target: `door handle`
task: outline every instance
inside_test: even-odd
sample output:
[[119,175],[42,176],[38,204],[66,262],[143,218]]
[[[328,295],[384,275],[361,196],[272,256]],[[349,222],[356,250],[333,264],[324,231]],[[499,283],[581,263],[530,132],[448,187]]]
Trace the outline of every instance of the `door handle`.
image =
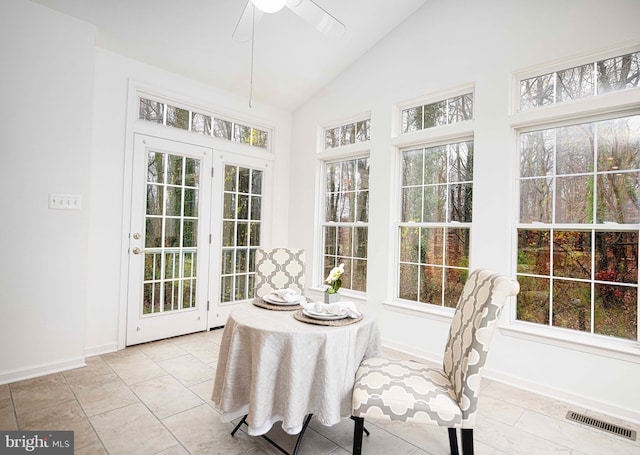
[[141,253],[141,249],[138,247],[136,247],[132,249],[133,254],[136,254],[137,255]]

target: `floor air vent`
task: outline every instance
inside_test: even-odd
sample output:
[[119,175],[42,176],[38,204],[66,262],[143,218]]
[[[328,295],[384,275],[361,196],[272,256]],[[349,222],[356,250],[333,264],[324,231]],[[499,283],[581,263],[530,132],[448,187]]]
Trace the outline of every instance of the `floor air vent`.
[[569,411],[566,416],[567,419],[576,422],[595,428],[614,434],[633,441],[636,441],[636,431],[619,426],[608,422],[571,411]]

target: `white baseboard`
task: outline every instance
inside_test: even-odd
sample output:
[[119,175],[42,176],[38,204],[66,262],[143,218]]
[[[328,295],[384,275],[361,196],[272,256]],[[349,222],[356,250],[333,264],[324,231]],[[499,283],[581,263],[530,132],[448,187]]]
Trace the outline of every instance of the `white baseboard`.
[[[484,377],[513,387],[534,393],[569,404],[573,405],[636,424],[640,424],[640,411],[574,393],[547,385],[527,380],[527,379],[510,375],[487,367],[483,372]],[[443,354],[438,355],[427,351],[417,350],[413,347],[382,339],[382,346],[391,349],[398,351],[420,360],[441,365],[443,358]]]
[[38,366],[23,369],[0,372],[0,385],[20,381],[37,377],[69,370],[85,366],[85,357],[80,357],[76,358],[70,359],[64,361],[47,364],[43,364]]
[[84,351],[85,357],[92,357],[104,354],[115,352],[119,349],[116,341],[112,343],[108,343],[100,346],[85,347]]

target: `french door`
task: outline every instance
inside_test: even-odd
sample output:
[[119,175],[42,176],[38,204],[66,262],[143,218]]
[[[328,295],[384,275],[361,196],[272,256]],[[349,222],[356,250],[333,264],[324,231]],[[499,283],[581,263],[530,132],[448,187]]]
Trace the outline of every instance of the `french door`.
[[212,150],[208,148],[137,134],[134,139],[131,220],[129,235],[129,263],[126,344],[131,345],[207,329],[207,305],[209,266],[209,244],[212,173]]

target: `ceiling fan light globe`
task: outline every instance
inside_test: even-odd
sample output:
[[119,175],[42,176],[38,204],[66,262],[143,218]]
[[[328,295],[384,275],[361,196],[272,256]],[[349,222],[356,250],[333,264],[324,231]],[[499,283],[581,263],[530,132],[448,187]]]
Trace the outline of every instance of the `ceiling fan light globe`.
[[266,13],[274,13],[280,11],[285,5],[287,0],[252,0],[252,1],[256,8]]

